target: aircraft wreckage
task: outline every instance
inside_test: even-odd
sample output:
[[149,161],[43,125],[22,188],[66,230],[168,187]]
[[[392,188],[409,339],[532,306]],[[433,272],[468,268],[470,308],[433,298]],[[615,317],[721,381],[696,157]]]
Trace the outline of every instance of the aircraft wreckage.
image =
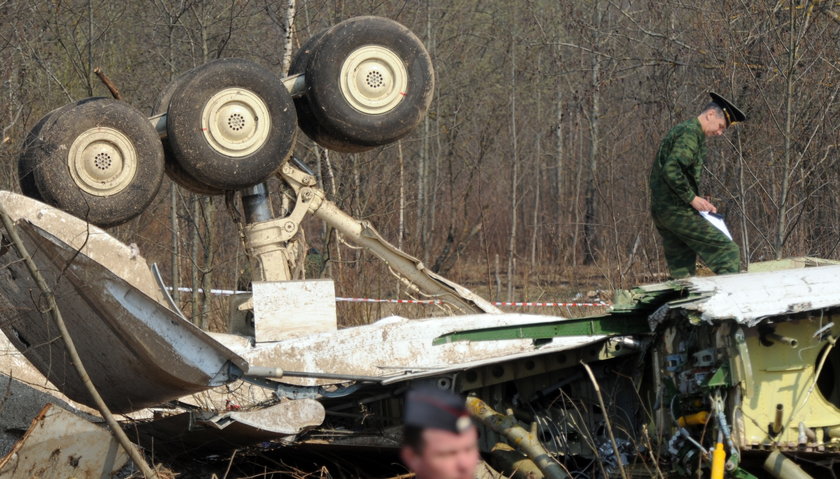
[[[185,73],[165,88],[150,119],[119,100],[86,99],[50,112],[31,130],[18,165],[23,195],[0,191],[0,213],[6,225],[0,250],[0,327],[8,340],[2,373],[43,387],[59,406],[96,407],[46,306],[48,295],[54,299],[93,385],[109,409],[129,415],[138,441],[176,454],[200,450],[223,451],[268,441],[280,447],[395,448],[399,443],[403,394],[419,381],[463,393],[482,428],[481,448],[494,467],[516,477],[613,477],[709,474],[713,477],[749,478],[763,469],[775,477],[827,477],[840,453],[840,357],[834,347],[840,332],[840,266],[806,258],[783,264],[751,265],[755,272],[666,282],[617,293],[610,312],[581,319],[504,313],[469,290],[429,271],[421,262],[386,242],[368,222],[355,220],[330,202],[305,164],[290,156],[298,126],[321,146],[341,151],[360,151],[391,142],[411,131],[427,109],[435,80],[428,55],[410,31],[386,19],[360,16],[314,35],[295,56],[290,77],[280,80],[251,62],[233,59],[217,60]],[[239,307],[254,314],[252,335],[213,333],[196,328],[178,309],[156,269],[148,264],[135,246],[121,243],[102,228],[128,221],[144,210],[156,193],[164,172],[180,185],[201,194],[239,194],[245,248],[255,273],[251,296]],[[387,262],[416,291],[444,301],[452,316],[413,320],[391,316],[369,325],[337,329],[332,281],[291,281],[296,234],[308,216],[317,217]],[[78,429],[54,406],[37,414],[31,428],[0,463],[0,472],[16,477],[44,466],[51,440]],[[109,441],[101,452],[80,451],[60,462],[69,473],[108,478],[127,462]],[[280,178],[289,213],[276,217],[264,181],[273,174]],[[92,465],[77,458],[103,457]]]

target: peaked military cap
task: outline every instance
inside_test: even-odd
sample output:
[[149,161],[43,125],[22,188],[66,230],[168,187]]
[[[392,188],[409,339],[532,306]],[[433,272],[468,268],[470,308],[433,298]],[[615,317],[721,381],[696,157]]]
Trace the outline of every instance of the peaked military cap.
[[464,398],[451,392],[431,387],[419,387],[408,392],[406,397],[404,424],[422,428],[440,429],[459,434],[469,429],[473,424],[466,407]]
[[710,92],[711,100],[722,109],[728,126],[740,122],[746,121],[747,119],[746,115],[733,104],[715,92]]

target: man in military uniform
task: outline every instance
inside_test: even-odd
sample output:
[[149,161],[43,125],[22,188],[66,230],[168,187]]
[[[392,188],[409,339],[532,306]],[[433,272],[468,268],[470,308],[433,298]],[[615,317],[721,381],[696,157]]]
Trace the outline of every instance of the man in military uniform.
[[480,459],[477,441],[478,435],[477,430],[468,413],[464,398],[450,392],[430,387],[425,387],[408,391],[406,398],[403,440],[401,455],[403,461],[415,474],[417,479],[473,479]]
[[698,188],[706,155],[705,137],[721,136],[730,125],[747,120],[746,116],[730,102],[715,93],[710,93],[712,100],[697,117],[679,124],[671,129],[661,143],[650,173],[651,211],[654,223],[662,238],[665,256],[672,278],[680,278],[694,275],[698,255],[711,270],[717,274],[738,273],[740,268],[739,248],[733,241],[701,216],[698,212],[716,213],[717,209],[711,202],[700,196]]

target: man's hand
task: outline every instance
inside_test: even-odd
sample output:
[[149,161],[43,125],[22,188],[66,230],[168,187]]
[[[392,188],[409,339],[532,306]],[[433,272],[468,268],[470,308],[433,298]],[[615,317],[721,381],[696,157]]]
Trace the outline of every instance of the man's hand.
[[690,203],[693,208],[700,212],[707,211],[712,213],[716,213],[717,211],[716,207],[710,202],[704,198],[696,195]]

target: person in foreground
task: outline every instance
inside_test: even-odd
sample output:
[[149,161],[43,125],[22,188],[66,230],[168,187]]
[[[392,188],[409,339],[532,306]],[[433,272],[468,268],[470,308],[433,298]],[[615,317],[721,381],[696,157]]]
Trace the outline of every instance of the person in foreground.
[[428,387],[414,389],[407,393],[404,417],[403,445],[401,451],[402,460],[415,474],[417,479],[473,479],[480,459],[478,447],[478,432],[467,411],[464,398],[450,392]]
[[698,212],[717,213],[717,208],[710,201],[700,196],[698,189],[706,156],[706,138],[720,136],[732,125],[746,120],[746,116],[730,102],[715,93],[709,93],[712,99],[698,116],[677,125],[670,130],[661,142],[650,172],[651,213],[657,230],[662,238],[666,261],[672,278],[680,278],[695,275],[697,255],[716,274],[738,273],[740,269],[740,255],[738,246],[720,230],[704,219]]

